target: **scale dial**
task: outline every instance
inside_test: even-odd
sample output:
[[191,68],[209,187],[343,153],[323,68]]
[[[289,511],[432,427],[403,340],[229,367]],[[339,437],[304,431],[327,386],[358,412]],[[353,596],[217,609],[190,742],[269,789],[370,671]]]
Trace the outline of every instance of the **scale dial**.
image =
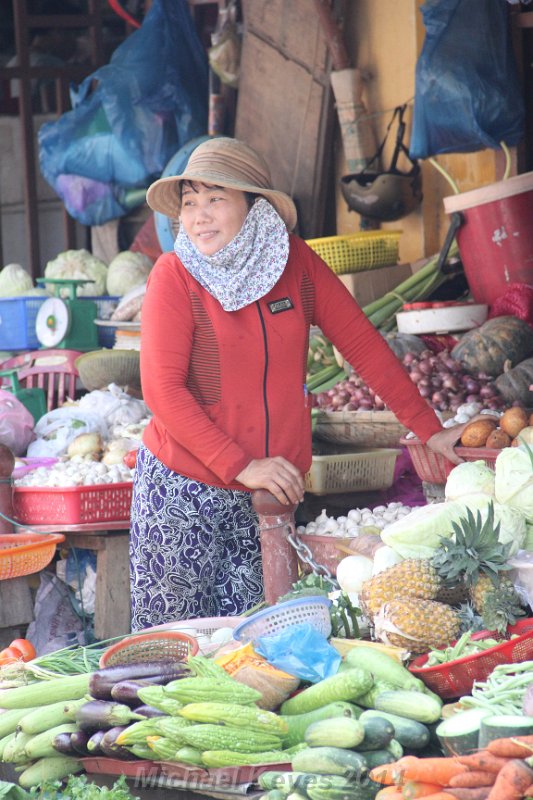
[[51,297],[43,302],[37,314],[35,325],[36,334],[39,341],[44,347],[52,347],[56,346],[68,335],[71,324],[71,313],[66,303],[61,299],[57,297]]

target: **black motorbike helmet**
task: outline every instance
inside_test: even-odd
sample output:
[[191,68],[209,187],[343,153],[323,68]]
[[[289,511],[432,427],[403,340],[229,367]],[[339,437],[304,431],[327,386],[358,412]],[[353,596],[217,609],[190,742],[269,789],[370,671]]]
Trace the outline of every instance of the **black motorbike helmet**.
[[[362,172],[348,175],[341,178],[341,190],[350,210],[354,211],[367,218],[385,222],[394,221],[406,216],[418,207],[423,198],[421,169],[417,161],[412,159],[403,141],[405,126],[403,118],[405,105],[395,109],[384,139],[372,159]],[[389,169],[382,171],[373,170],[371,165],[378,163],[388,134],[396,116],[398,120],[398,128],[395,148]],[[396,168],[400,153],[404,154],[411,164],[411,168],[407,173]]]

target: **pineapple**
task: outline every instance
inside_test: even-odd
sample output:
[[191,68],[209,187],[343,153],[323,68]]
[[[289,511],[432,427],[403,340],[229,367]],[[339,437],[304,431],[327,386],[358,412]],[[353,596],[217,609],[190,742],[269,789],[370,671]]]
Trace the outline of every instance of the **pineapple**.
[[505,631],[507,624],[516,622],[516,617],[521,615],[519,599],[511,580],[500,573],[510,568],[507,562],[512,543],[503,544],[498,541],[499,524],[494,525],[494,506],[490,503],[486,519],[483,523],[479,510],[475,517],[469,508],[465,516],[457,523],[452,523],[456,540],[446,540],[436,552],[431,562],[437,573],[445,583],[459,582],[463,581],[474,608],[482,616],[484,626],[489,630]]
[[511,580],[504,576],[499,578],[496,587],[487,575],[481,575],[471,590],[471,598],[475,609],[481,616],[486,629],[502,633],[506,631],[507,625],[516,623],[518,617],[523,616],[525,612],[520,605],[520,599]]
[[414,654],[425,653],[432,649],[443,648],[449,645],[458,635],[460,628],[460,618],[457,612],[448,605],[429,600],[410,597],[391,601],[384,604],[374,620],[376,637],[381,641],[387,644],[407,649]]
[[417,598],[425,600],[435,599],[443,583],[429,560],[421,559],[406,559],[376,575],[363,583],[359,599],[363,612],[371,621],[377,615],[384,603],[400,598]]

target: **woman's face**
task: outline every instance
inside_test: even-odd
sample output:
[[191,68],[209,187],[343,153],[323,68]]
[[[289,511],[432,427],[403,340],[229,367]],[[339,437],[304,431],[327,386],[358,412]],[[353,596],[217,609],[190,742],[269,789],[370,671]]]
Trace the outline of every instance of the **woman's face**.
[[228,188],[218,187],[195,182],[191,183],[185,182],[182,187],[180,221],[189,238],[203,255],[212,256],[230,242],[240,231],[248,213],[249,206],[244,192]]

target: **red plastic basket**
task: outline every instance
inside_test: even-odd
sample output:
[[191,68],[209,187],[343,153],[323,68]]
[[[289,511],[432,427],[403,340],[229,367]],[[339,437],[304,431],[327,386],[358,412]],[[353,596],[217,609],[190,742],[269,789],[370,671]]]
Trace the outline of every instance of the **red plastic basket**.
[[165,660],[184,661],[190,656],[196,655],[199,649],[196,640],[184,633],[173,631],[161,631],[159,632],[133,634],[107,648],[100,658],[99,664],[101,668],[127,664]]
[[39,572],[49,564],[55,555],[57,545],[64,541],[64,535],[60,534],[18,533],[14,534],[0,534],[0,580],[15,578]]
[[[406,446],[410,455],[415,470],[420,479],[427,482],[437,484],[445,484],[449,474],[455,465],[443,456],[431,450],[417,438],[402,438],[399,443]],[[484,448],[477,448],[457,447],[455,449],[457,454],[466,461],[472,461],[483,460],[489,467],[494,468],[495,462],[500,450]]]
[[13,492],[13,502],[14,516],[20,523],[29,525],[70,524],[92,523],[129,520],[132,491],[132,482],[63,488],[27,487],[16,487]]
[[[505,637],[495,632],[483,631],[473,635],[472,640],[488,638],[502,638],[502,643],[480,653],[428,668],[423,667],[428,658],[427,654],[416,657],[409,667],[410,671],[443,699],[458,698],[471,692],[474,681],[484,681],[497,665],[523,662],[533,659],[533,618],[528,618],[508,627]],[[516,635],[515,639],[508,639],[512,635]]]

